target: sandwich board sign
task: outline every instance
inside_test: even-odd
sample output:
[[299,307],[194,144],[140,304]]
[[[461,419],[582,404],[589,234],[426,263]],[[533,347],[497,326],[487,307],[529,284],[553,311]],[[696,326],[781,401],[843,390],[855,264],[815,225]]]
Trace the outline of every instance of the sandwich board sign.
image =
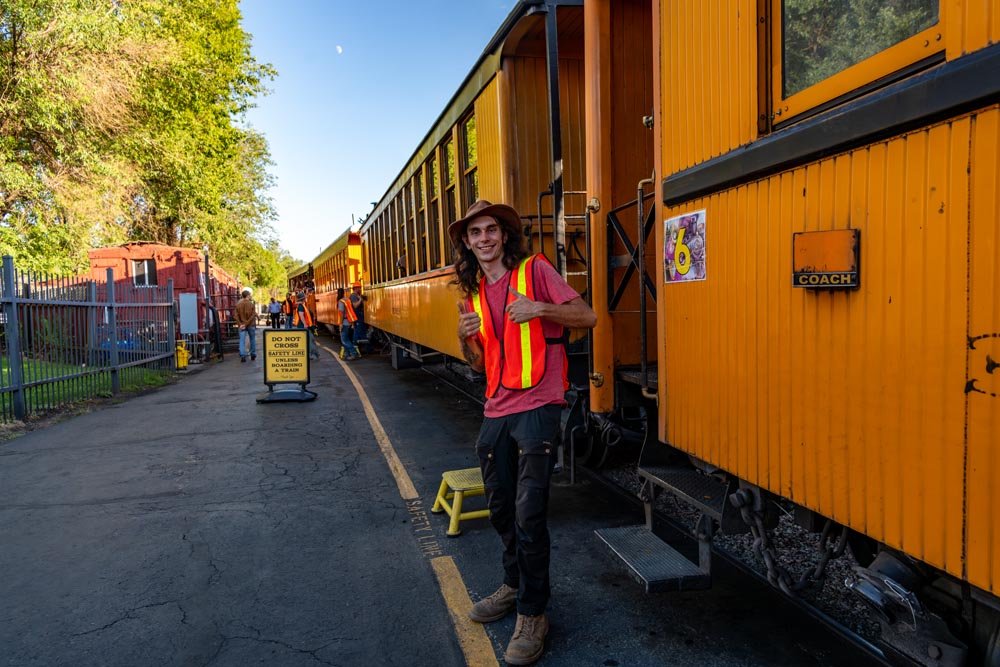
[[[310,380],[310,364],[308,344],[308,332],[304,329],[265,329],[263,333],[263,359],[264,381],[269,391],[257,398],[257,402],[309,401],[317,399],[317,393],[305,389]],[[287,384],[297,384],[298,388],[283,387],[276,390],[274,386]]]

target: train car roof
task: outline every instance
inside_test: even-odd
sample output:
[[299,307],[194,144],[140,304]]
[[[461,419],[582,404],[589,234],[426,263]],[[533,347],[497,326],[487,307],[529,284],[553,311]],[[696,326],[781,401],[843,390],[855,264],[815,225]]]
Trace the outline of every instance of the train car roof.
[[407,181],[433,148],[443,140],[445,134],[459,119],[469,105],[493,78],[499,68],[504,42],[521,19],[545,7],[574,7],[583,5],[583,0],[519,0],[491,39],[478,59],[423,138],[360,228],[362,233],[372,224],[377,216],[402,187],[400,183]]
[[303,264],[296,268],[288,274],[289,279],[307,272],[311,267],[314,267],[329,259],[347,247],[352,242],[360,244],[361,240],[360,234],[352,229],[348,229],[338,237],[312,260]]
[[313,265],[318,265],[340,252],[344,249],[352,242],[360,243],[361,238],[359,233],[352,230],[348,229],[321,252],[313,261]]

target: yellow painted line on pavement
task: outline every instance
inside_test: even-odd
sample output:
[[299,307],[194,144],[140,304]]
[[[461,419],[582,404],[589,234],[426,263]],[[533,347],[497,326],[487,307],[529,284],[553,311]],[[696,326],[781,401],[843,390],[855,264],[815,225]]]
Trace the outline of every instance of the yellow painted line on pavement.
[[[498,665],[493,646],[486,633],[484,626],[468,618],[468,613],[472,606],[472,602],[460,573],[452,558],[448,556],[439,556],[430,560],[455,629],[458,640],[468,665],[475,667]],[[336,351],[325,345],[319,345],[325,350],[340,364],[356,389],[375,437],[393,475],[404,501],[419,500],[419,496],[409,476],[399,459],[364,389],[356,375],[346,362],[340,359]]]
[[484,626],[469,619],[468,613],[472,606],[472,603],[459,570],[450,556],[443,556],[430,560],[434,570],[458,636],[459,642],[468,665],[476,666],[498,665],[493,646],[486,634]]
[[398,486],[401,497],[405,500],[420,498],[408,474],[399,459],[366,393],[356,375],[334,350],[324,345],[319,345],[325,350],[340,364],[356,389],[377,442],[382,453]]

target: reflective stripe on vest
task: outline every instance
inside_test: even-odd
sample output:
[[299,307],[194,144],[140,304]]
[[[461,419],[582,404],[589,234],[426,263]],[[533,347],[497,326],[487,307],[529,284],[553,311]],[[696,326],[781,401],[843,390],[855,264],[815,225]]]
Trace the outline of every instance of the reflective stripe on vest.
[[348,322],[352,324],[356,322],[358,318],[349,299],[345,297],[339,301],[345,305],[345,315]]
[[[493,397],[500,385],[510,389],[526,389],[536,386],[544,376],[547,343],[543,333],[541,318],[536,318],[520,324],[512,322],[505,312],[503,318],[503,340],[502,345],[495,332],[489,304],[485,297],[486,281],[485,276],[480,283],[479,291],[470,297],[471,307],[481,318],[480,335],[484,350],[487,381],[487,397]],[[508,286],[531,300],[536,300],[533,270],[534,261],[541,255],[533,255],[526,258],[510,272]],[[508,290],[505,305],[512,303],[517,297]]]

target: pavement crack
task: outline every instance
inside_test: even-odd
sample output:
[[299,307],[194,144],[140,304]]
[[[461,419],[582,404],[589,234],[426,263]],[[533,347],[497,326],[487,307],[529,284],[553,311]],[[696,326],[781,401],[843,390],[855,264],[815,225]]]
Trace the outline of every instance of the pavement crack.
[[128,610],[120,617],[102,626],[78,633],[74,633],[72,637],[80,637],[104,631],[126,620],[136,620],[135,614],[140,611],[147,609],[174,604],[183,612],[182,622],[186,621],[186,615],[180,605],[181,600],[177,600],[170,600],[138,606]]
[[[334,644],[344,641],[356,641],[356,638],[336,638],[314,649],[306,649],[300,648],[279,640],[266,638],[246,636],[241,635],[239,636],[228,636],[224,637],[224,644],[234,640],[242,640],[265,644],[277,645],[291,651],[309,656],[319,663],[333,667],[337,667],[337,664],[324,659],[318,656],[317,653]],[[211,659],[214,660],[215,656]]]

